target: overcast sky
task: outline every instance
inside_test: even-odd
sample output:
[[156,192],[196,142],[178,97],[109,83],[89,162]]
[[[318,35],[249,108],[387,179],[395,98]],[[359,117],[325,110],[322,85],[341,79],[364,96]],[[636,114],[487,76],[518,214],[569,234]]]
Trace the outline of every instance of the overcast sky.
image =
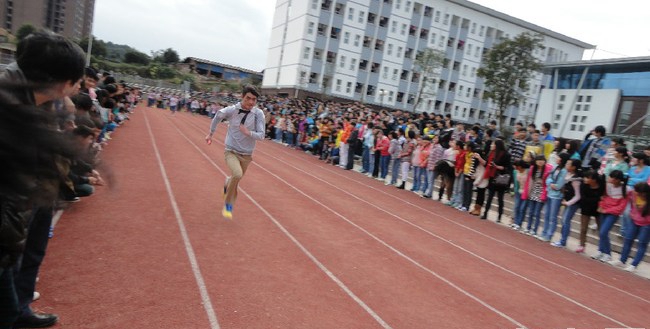
[[[196,57],[259,71],[264,70],[275,4],[274,0],[96,0],[94,28],[93,34],[102,40],[131,46],[148,54],[153,50],[172,48],[178,52],[181,58]],[[607,58],[627,56],[650,56],[650,1],[646,0],[500,0],[475,0],[474,2],[591,44],[597,45],[599,50],[594,53],[592,58]],[[592,57],[592,51],[586,51],[585,60]]]

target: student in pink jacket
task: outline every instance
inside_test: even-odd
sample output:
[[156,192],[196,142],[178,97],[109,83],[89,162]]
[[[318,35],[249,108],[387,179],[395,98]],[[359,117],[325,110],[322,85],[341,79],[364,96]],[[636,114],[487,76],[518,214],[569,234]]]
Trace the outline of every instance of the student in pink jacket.
[[[609,263],[615,266],[622,267],[627,271],[632,272],[636,270],[638,265],[643,259],[650,241],[650,186],[645,182],[640,182],[634,185],[634,190],[628,194],[628,202],[631,206],[631,210],[630,215],[632,220],[632,224],[625,237],[624,243],[620,259]],[[635,239],[638,241],[636,254],[631,264],[625,265],[629,256]]]
[[535,158],[534,163],[528,172],[528,174],[523,191],[521,195],[522,200],[527,200],[527,204],[529,212],[527,230],[522,231],[523,233],[534,236],[537,236],[537,232],[540,222],[541,211],[546,200],[547,196],[547,192],[546,179],[553,169],[552,165],[547,163],[546,158],[542,155],[537,155]]

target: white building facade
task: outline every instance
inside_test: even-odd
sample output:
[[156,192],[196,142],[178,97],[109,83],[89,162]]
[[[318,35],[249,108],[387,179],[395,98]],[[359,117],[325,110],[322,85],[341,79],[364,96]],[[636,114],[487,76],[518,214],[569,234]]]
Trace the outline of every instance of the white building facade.
[[[494,105],[483,99],[484,84],[476,73],[481,64],[483,54],[502,38],[510,38],[524,32],[543,35],[545,48],[534,54],[544,62],[559,62],[580,60],[585,49],[595,47],[588,44],[465,0],[277,0],[262,90],[268,94],[282,93],[293,96],[302,91],[336,98],[375,104],[397,109],[451,114],[454,119],[467,122],[486,122],[494,111]],[[418,52],[427,48],[433,48],[444,52],[447,60],[428,95],[422,99],[418,108],[414,108],[421,78],[414,70],[414,60]],[[533,122],[544,76],[540,73],[530,83],[531,88],[520,107],[507,112],[511,119],[505,123],[513,123],[517,120]]]

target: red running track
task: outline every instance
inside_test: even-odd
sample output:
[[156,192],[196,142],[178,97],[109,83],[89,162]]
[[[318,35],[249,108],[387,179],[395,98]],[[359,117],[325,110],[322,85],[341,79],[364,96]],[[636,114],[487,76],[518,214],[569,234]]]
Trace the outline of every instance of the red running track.
[[125,126],[119,129],[103,157],[114,173],[116,183],[68,209],[57,226],[40,277],[39,290],[44,297],[33,305],[41,311],[56,312],[61,316],[60,327],[75,328],[592,328],[649,327],[650,283],[644,279],[547,245],[498,225],[455,211],[441,204],[324,163],[311,156],[269,141],[259,142],[251,165],[242,182],[232,221],[221,219],[221,189],[227,169],[223,160],[224,125],[219,126],[216,143],[208,147],[203,140],[209,126],[208,118],[140,107]]

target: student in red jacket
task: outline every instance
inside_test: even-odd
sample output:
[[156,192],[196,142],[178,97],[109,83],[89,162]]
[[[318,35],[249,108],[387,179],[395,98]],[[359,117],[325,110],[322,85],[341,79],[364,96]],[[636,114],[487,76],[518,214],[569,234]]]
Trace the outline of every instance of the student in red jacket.
[[627,205],[626,184],[626,176],[619,170],[614,170],[609,174],[608,181],[606,185],[606,193],[601,199],[598,205],[598,211],[601,215],[601,222],[599,234],[599,252],[591,257],[599,261],[608,262],[611,260],[611,246],[609,237],[609,233],[611,229],[625,209]]
[[[626,235],[620,259],[613,262],[612,265],[624,267],[626,271],[632,272],[636,270],[640,262],[642,261],[647,249],[650,239],[650,186],[645,182],[640,182],[634,185],[634,190],[629,193],[628,198],[628,202],[631,206],[630,216],[632,220],[632,224]],[[631,264],[625,265],[629,256],[635,239],[638,241],[636,254]]]

